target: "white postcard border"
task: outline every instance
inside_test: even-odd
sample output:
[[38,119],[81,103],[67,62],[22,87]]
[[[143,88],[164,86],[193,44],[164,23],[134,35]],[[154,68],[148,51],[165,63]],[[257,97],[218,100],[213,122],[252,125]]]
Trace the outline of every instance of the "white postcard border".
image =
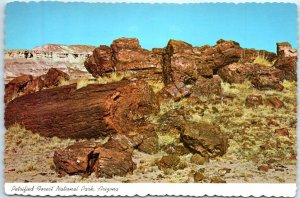
[[281,197],[294,197],[296,194],[296,183],[265,184],[257,183],[229,183],[225,184],[189,183],[174,184],[166,183],[5,183],[5,193],[8,195],[13,195],[50,196],[70,196],[74,195],[79,196],[136,196],[145,196],[149,195],[154,196],[161,196],[165,195],[174,196],[205,196],[203,195],[212,196],[218,195],[227,196],[251,196],[258,197],[262,195],[268,197],[272,196]]

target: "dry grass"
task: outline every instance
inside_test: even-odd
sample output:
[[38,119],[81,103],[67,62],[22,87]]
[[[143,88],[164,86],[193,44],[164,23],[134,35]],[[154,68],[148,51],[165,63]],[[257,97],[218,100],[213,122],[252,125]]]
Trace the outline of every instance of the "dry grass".
[[268,67],[272,67],[274,65],[275,61],[272,62],[268,61],[264,55],[258,55],[253,62],[255,64],[257,64]]
[[106,76],[99,77],[96,79],[81,79],[78,81],[77,82],[77,89],[79,89],[85,87],[90,84],[106,84],[114,82],[116,82],[120,81],[125,78],[128,78],[132,75],[128,72],[123,72],[121,73],[113,73],[109,74]]

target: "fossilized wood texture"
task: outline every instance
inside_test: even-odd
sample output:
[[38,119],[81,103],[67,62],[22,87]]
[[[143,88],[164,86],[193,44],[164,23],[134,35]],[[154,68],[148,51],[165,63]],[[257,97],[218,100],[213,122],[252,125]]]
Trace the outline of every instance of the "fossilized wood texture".
[[119,82],[103,85],[97,84],[93,84],[76,90],[76,84],[44,90],[19,97],[7,104],[5,111],[5,125],[7,128],[15,123],[17,123],[29,130],[39,133],[44,136],[57,136],[63,138],[90,138],[94,137],[105,136],[109,134],[118,133],[128,134],[131,130],[146,131],[151,128],[144,117],[148,114],[157,112],[159,109],[158,103],[151,88],[143,81],[121,81]]
[[85,142],[76,143],[66,148],[59,149],[54,152],[53,163],[54,161],[56,171],[61,175],[65,175],[67,174],[71,175],[75,174],[84,175],[88,175],[94,171],[97,177],[111,178],[116,175],[120,176],[124,176],[129,173],[132,173],[135,168],[136,168],[136,164],[132,160],[132,156],[130,152],[122,151],[115,148],[104,148],[101,144],[96,142],[87,141]]

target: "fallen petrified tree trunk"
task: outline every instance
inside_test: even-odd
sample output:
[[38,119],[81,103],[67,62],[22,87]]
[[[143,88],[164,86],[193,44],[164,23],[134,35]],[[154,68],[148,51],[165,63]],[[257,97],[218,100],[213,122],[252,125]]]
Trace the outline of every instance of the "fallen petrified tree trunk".
[[128,134],[131,132],[138,132],[143,133],[152,130],[150,126],[146,120],[146,116],[159,110],[158,102],[152,90],[145,81],[121,81],[120,82],[102,85],[96,84],[88,85],[87,87],[76,89],[76,84],[45,90],[19,97],[7,104],[5,111],[5,125],[7,128],[15,123],[17,123],[29,130],[40,133],[41,135],[50,137],[55,136],[62,138],[89,138],[103,136],[115,133]]
[[84,142],[76,143],[64,149],[59,149],[55,151],[53,159],[56,169],[59,174],[64,175],[68,174],[71,175],[75,174],[84,175],[89,175],[93,170],[96,174],[96,177],[100,177],[111,178],[116,175],[120,176],[124,176],[128,173],[132,173],[135,168],[136,168],[136,164],[132,161],[132,157],[130,152],[122,151],[115,148],[106,148],[105,144],[103,146],[99,143],[87,141],[88,142]]

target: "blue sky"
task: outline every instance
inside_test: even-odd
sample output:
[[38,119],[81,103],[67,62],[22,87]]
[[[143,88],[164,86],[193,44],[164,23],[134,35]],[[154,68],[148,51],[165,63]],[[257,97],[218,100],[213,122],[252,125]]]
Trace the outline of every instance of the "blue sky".
[[291,43],[295,49],[297,46],[297,8],[295,4],[275,3],[270,3],[262,4],[258,3],[230,4],[221,3],[217,4],[210,3],[204,4],[185,4],[181,5],[171,4],[116,4],[94,3],[63,3],[55,2],[25,3],[16,2],[8,4],[6,8],[5,29],[5,49],[30,49],[41,45],[50,43],[59,44],[80,44],[93,45],[97,46],[101,44],[110,45],[113,40],[122,37],[135,37],[139,39],[142,47],[149,49],[156,47],[165,47],[169,39],[176,39],[183,40],[190,43],[195,46],[200,46],[205,44],[214,45],[218,39],[233,40],[239,42],[242,47],[261,49],[265,49],[271,51],[276,51],[276,42],[286,41]]

